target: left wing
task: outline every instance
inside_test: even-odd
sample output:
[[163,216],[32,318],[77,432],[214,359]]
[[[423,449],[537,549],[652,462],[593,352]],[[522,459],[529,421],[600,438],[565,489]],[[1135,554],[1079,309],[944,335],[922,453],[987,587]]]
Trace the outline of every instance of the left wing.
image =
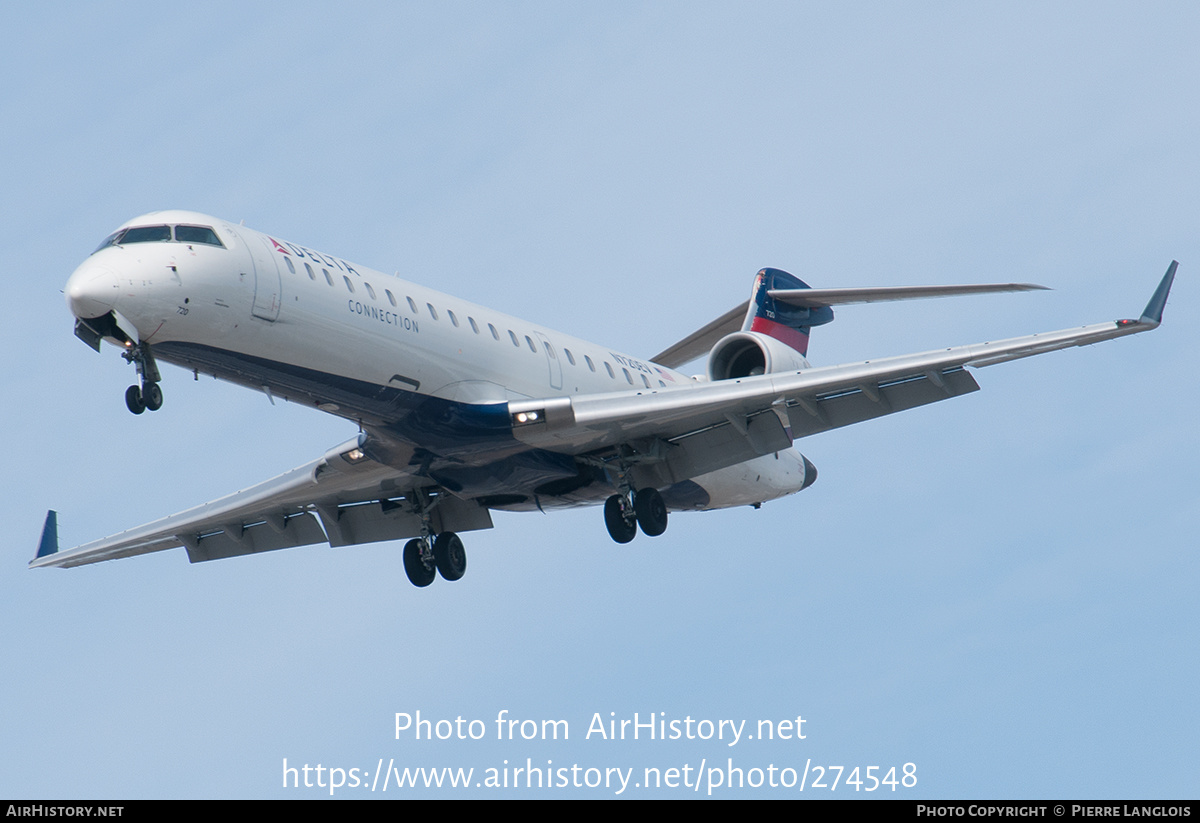
[[491,528],[490,512],[474,503],[436,492],[412,493],[413,475],[368,458],[367,435],[359,435],[315,460],[258,485],[174,515],[65,551],[58,551],[55,513],[48,514],[39,550],[30,567],[69,567],[185,546],[191,563],[326,542],[333,547],[421,536],[424,514],[437,532]]
[[964,367],[981,367],[1075,346],[1080,346],[1155,329],[1160,323],[1178,263],[1172,262],[1140,317],[1045,333],[857,363],[650,390],[509,402],[516,437],[529,445],[577,454],[595,452],[623,444],[632,448],[635,461],[658,467],[643,479],[663,485],[789,447],[793,439],[978,390],[978,385]]

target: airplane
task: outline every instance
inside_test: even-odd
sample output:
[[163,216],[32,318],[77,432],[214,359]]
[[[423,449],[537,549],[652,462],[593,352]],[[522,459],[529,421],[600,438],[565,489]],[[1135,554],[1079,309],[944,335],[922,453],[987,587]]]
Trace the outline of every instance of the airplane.
[[[1024,283],[819,289],[780,269],[763,268],[755,277],[750,299],[648,360],[628,355],[237,224],[188,210],[147,213],[120,226],[71,274],[64,291],[78,337],[99,353],[105,341],[116,346],[138,375],[124,394],[130,412],[157,411],[163,404],[161,361],[346,418],[359,426],[356,436],[292,471],[211,502],[69,550],[59,550],[56,512],[48,512],[33,567],[71,567],[183,546],[193,563],[320,543],[335,547],[404,539],[403,566],[415,587],[463,577],[467,558],[460,533],[492,527],[491,510],[534,511],[600,505],[608,533],[617,544],[666,532],[669,513],[760,504],[804,490],[817,479],[815,465],[792,447],[796,439],[979,390],[970,369],[1152,330],[1159,326],[1178,264],[1173,260],[1139,318],[834,366],[813,366],[806,357],[811,328],[832,322],[835,305],[1041,289]],[[690,376],[677,369],[707,353],[706,373]]]

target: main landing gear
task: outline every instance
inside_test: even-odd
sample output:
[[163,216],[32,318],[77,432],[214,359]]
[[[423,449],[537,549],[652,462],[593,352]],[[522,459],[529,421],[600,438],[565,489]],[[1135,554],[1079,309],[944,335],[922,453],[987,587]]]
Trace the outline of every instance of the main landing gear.
[[465,549],[462,540],[455,532],[447,531],[435,535],[431,512],[442,497],[430,495],[428,490],[417,489],[406,496],[409,505],[414,513],[420,517],[422,524],[422,536],[408,541],[403,549],[403,562],[406,574],[412,584],[421,588],[429,586],[439,572],[445,580],[454,581],[461,579],[465,573],[467,562]]
[[459,580],[466,572],[466,552],[461,538],[455,532],[443,532],[435,537],[431,535],[407,541],[403,551],[403,561],[406,574],[413,585],[419,587],[425,587],[431,584],[439,572],[445,580],[452,581]]
[[667,528],[668,513],[665,503],[660,493],[651,486],[636,492],[626,492],[612,495],[606,501],[604,507],[604,517],[606,526],[610,535],[615,542],[622,544],[632,541],[640,527],[643,533],[651,537],[663,534]]
[[145,410],[156,411],[163,405],[163,395],[158,383],[161,377],[147,341],[136,345],[128,345],[122,354],[127,361],[134,363],[138,374],[138,384],[129,386],[125,393],[125,402],[130,412],[141,415]]

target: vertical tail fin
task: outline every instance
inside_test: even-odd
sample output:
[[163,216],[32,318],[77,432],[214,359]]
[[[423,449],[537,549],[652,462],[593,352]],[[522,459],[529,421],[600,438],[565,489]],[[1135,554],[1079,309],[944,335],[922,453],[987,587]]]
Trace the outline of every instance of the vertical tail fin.
[[807,357],[810,327],[830,323],[835,318],[832,309],[827,307],[801,308],[777,301],[768,294],[772,289],[809,289],[808,285],[787,272],[772,268],[764,268],[756,275],[752,296],[742,330],[757,332],[771,336]]

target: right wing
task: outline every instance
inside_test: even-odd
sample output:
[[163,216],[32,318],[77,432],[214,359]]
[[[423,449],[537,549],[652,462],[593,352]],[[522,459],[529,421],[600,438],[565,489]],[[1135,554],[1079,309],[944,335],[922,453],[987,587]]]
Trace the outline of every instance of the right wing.
[[311,462],[255,486],[171,516],[69,550],[58,551],[55,516],[48,515],[38,554],[29,567],[69,567],[185,546],[191,563],[326,542],[334,547],[420,536],[425,512],[435,532],[491,528],[490,511],[474,503],[441,493],[413,492],[413,475],[373,460],[363,452],[368,437],[360,435]]
[[975,391],[979,386],[964,367],[981,367],[1075,346],[1081,346],[1154,329],[1159,325],[1177,266],[1173,261],[1140,317],[1020,337],[856,363],[709,382],[692,382],[667,388],[509,402],[515,437],[529,445],[570,454],[603,456],[607,450],[622,450],[622,459],[644,466],[643,482],[659,487],[790,447],[794,439]]

